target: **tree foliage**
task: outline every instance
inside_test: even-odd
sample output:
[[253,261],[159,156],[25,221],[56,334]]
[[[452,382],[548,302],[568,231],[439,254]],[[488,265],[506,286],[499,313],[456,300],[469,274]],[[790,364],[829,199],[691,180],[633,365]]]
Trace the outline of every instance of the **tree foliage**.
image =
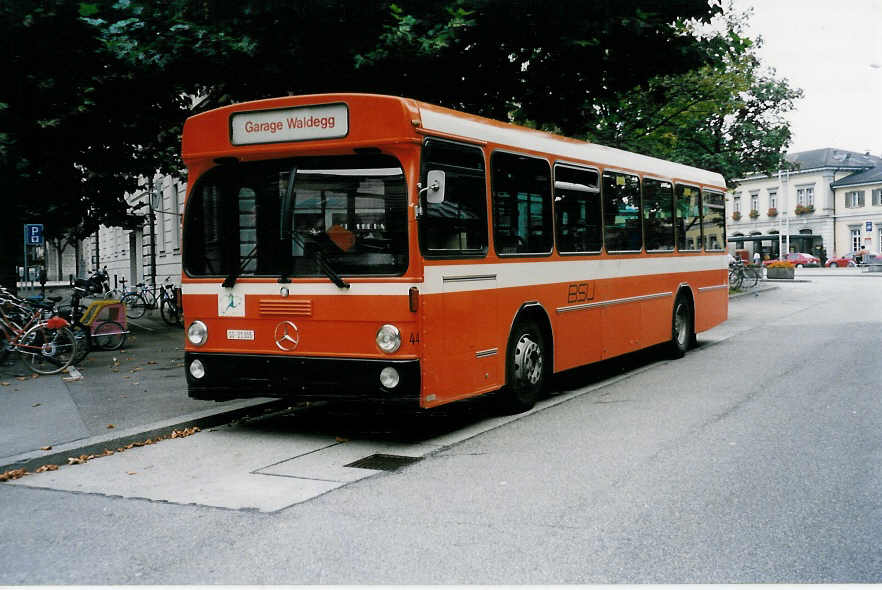
[[728,180],[757,172],[770,173],[784,165],[783,156],[791,138],[790,126],[784,115],[793,109],[795,101],[803,95],[801,90],[792,88],[786,79],[777,79],[773,70],[765,71],[755,53],[762,40],[750,40],[742,35],[749,13],[728,12],[725,30],[707,40],[708,45],[715,48],[715,59],[707,65],[682,74],[653,77],[644,84],[614,96],[601,107],[602,116],[587,136],[593,141],[719,172]]
[[[227,2],[212,0],[18,0],[0,4],[0,24],[7,83],[0,90],[0,168],[15,222],[44,222],[50,236],[91,234],[99,224],[136,226],[143,221],[132,215],[122,195],[144,189],[143,179],[157,172],[181,172],[179,153],[182,121],[199,109],[272,96],[342,91],[375,92],[407,96],[504,120],[511,120],[716,169],[727,167],[737,149],[753,150],[762,132],[786,141],[788,131],[757,116],[792,98],[773,78],[760,76],[738,33],[726,41],[699,38],[687,23],[707,21],[722,9],[706,0],[674,0],[652,3],[641,0],[613,0],[541,2],[537,0],[286,0]],[[700,90],[702,99],[692,106],[689,91]],[[695,121],[702,121],[708,133],[699,135]],[[732,117],[755,125],[733,126]]]

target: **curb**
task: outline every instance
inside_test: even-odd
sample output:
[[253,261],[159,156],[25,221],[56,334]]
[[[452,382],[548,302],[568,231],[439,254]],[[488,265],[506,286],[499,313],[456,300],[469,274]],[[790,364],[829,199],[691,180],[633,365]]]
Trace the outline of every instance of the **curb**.
[[203,429],[225,424],[234,420],[254,414],[271,411],[290,405],[290,400],[273,399],[269,401],[257,401],[249,400],[238,403],[221,411],[209,410],[180,416],[164,421],[132,428],[116,433],[92,437],[55,447],[50,451],[31,451],[1,459],[0,473],[20,469],[31,471],[46,464],[67,465],[68,457],[78,457],[82,455],[101,454],[107,449],[113,450],[134,443],[171,434],[173,431],[196,427]]
[[753,289],[732,294],[728,295],[730,300],[749,295],[757,295],[763,292],[775,290],[781,287],[769,285],[771,286],[759,286]]

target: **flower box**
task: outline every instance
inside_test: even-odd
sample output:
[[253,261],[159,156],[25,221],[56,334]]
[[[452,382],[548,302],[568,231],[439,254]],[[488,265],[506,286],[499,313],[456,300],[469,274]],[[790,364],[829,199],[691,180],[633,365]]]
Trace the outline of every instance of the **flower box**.
[[770,208],[767,213],[767,216],[770,217],[776,217],[778,214],[778,210],[775,208]]
[[737,211],[736,211],[732,213],[732,219],[735,221],[739,221],[741,218],[741,213]]
[[802,205],[797,205],[795,211],[795,215],[801,215],[813,213],[815,210],[813,205],[804,206]]
[[774,262],[767,267],[766,272],[766,279],[794,279],[795,274],[795,270],[793,265],[787,262]]
[[749,216],[751,219],[755,219],[759,217],[759,212],[756,210],[752,210],[749,212]]

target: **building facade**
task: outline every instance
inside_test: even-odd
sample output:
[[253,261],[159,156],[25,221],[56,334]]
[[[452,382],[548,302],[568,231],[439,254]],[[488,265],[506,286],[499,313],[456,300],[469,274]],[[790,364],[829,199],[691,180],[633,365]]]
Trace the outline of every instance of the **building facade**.
[[865,250],[874,253],[882,252],[882,163],[874,168],[848,176],[833,183],[837,213],[834,232],[837,255]]
[[84,259],[80,261],[81,277],[99,268],[106,267],[112,287],[120,286],[123,278],[129,286],[141,282],[150,284],[154,278],[158,285],[168,277],[176,284],[180,284],[181,268],[181,222],[186,189],[186,182],[169,176],[156,176],[144,192],[126,196],[127,203],[145,220],[143,226],[133,230],[116,227],[101,227],[97,233],[84,240],[80,249]]
[[781,252],[805,252],[819,257],[823,263],[828,257],[849,252],[838,237],[837,220],[844,207],[838,207],[836,188],[847,178],[873,169],[882,164],[882,158],[833,148],[825,148],[786,155],[791,169],[781,171],[775,175],[758,175],[735,180],[736,185],[727,201],[727,233],[730,251],[745,249],[752,256],[757,251],[763,259],[777,258]]

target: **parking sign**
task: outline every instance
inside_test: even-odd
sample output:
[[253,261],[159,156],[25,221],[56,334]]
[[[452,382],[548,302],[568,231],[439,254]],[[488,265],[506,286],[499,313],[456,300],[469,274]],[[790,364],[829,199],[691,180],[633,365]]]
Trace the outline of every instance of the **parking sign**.
[[44,244],[43,231],[43,224],[25,224],[25,245],[31,245],[40,246]]

